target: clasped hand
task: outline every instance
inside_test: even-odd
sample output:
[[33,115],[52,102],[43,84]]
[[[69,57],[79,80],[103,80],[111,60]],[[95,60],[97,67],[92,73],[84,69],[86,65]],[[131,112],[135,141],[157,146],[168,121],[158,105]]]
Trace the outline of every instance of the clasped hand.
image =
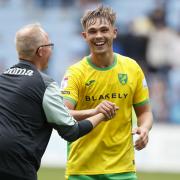
[[106,100],[102,102],[97,106],[96,107],[95,109],[96,113],[103,113],[105,116],[105,120],[107,120],[111,119],[115,116],[116,112],[119,108],[120,107],[116,106],[116,104]]

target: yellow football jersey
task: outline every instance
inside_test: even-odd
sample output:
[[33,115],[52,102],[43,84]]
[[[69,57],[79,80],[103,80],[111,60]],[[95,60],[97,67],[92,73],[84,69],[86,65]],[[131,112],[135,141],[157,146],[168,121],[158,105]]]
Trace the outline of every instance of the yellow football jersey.
[[70,100],[74,105],[75,103],[76,110],[82,110],[94,108],[104,100],[107,100],[115,103],[119,108],[114,118],[107,122],[103,122],[87,135],[68,145],[68,159],[66,173],[67,175],[78,174],[103,174],[127,172],[135,171],[133,142],[131,133],[132,129],[132,109],[133,105],[140,105],[148,102],[149,96],[148,89],[144,75],[138,64],[133,60],[127,57],[118,54],[114,54],[114,63],[110,66],[106,68],[99,68],[92,64],[90,56],[85,57],[79,62],[70,67],[67,71],[62,82],[62,88],[63,86],[62,94],[64,98]]

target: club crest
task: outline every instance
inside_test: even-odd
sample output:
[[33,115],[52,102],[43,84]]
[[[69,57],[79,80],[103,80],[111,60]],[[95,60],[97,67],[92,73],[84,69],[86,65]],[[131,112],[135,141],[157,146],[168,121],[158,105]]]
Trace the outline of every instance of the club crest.
[[118,78],[121,84],[124,85],[128,82],[128,78],[127,74],[120,74],[122,73],[118,74]]

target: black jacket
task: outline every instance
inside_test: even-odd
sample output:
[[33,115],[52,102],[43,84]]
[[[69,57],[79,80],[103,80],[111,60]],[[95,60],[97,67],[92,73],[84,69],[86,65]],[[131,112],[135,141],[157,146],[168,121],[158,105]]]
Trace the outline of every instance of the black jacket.
[[21,179],[35,180],[37,177],[36,173],[39,168],[41,159],[44,152],[49,141],[52,130],[54,127],[64,139],[68,141],[73,141],[92,130],[92,125],[87,119],[79,123],[69,115],[68,109],[64,106],[62,97],[60,95],[60,90],[56,83],[48,76],[38,71],[35,66],[27,61],[20,61],[18,64],[5,71],[0,77],[0,179],[7,175],[14,177],[14,179]]

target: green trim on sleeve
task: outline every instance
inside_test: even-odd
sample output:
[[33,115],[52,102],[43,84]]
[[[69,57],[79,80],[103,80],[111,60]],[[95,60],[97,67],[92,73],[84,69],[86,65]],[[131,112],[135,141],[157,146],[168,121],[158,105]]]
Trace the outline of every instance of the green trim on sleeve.
[[136,104],[133,104],[134,107],[141,106],[145,104],[149,103],[149,99],[146,99],[146,100]]
[[75,100],[69,97],[63,96],[64,99],[68,100],[75,106],[77,103]]
[[70,147],[72,143],[73,142],[67,142],[67,157],[68,159],[69,155],[71,147]]

